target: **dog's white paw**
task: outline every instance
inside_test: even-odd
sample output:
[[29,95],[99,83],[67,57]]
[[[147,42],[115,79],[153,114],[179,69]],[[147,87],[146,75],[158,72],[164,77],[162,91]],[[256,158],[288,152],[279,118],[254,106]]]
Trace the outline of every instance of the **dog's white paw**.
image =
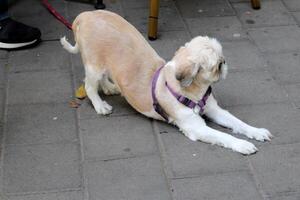
[[110,106],[107,102],[103,101],[102,102],[102,103],[98,105],[94,106],[97,113],[98,114],[107,115],[112,113],[112,106]]
[[242,154],[247,155],[255,153],[258,149],[251,143],[245,140],[244,140],[239,139],[233,143],[232,146],[232,150],[238,152]]
[[254,128],[252,129],[245,134],[248,138],[254,139],[260,141],[270,141],[273,136],[270,132],[270,131],[264,128]]

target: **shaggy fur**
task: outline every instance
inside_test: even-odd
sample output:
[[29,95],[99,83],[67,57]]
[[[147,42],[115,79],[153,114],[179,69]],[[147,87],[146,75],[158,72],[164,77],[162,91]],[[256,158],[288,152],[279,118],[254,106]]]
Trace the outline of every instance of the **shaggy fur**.
[[[220,43],[214,38],[198,36],[178,49],[171,61],[167,62],[159,56],[138,31],[130,24],[120,16],[108,11],[94,11],[81,13],[73,23],[73,30],[76,43],[74,47],[66,41],[65,37],[61,39],[62,46],[71,53],[80,52],[85,69],[85,89],[97,113],[105,115],[112,113],[112,107],[106,102],[102,100],[98,93],[99,85],[105,94],[116,94],[120,93],[125,97],[129,104],[139,112],[154,119],[163,120],[161,116],[154,111],[151,93],[151,81],[154,73],[159,67],[164,66],[159,76],[155,93],[160,104],[169,116],[169,123],[175,124],[189,138],[194,141],[199,140],[205,142],[222,146],[244,154],[256,153],[257,149],[252,143],[234,137],[230,135],[208,127],[202,117],[191,109],[178,102],[167,89],[165,85],[166,81],[176,92],[198,102],[210,85],[222,78],[226,78],[227,68]],[[203,113],[213,121],[225,127],[232,129],[232,131],[260,141],[269,140],[272,136],[268,130],[251,126],[238,119],[225,110],[219,107],[214,97],[210,95]]]

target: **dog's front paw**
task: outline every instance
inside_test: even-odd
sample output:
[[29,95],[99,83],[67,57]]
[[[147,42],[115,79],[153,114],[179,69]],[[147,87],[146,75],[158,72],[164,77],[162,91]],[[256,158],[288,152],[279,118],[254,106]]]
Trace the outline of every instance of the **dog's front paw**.
[[232,150],[238,152],[242,154],[247,155],[255,153],[258,149],[251,143],[245,140],[238,139],[238,140],[234,142],[232,146]]
[[112,113],[112,106],[110,106],[107,102],[103,101],[102,104],[95,106],[95,111],[96,109],[97,114],[107,115]]
[[264,128],[254,128],[252,129],[248,132],[246,134],[247,137],[253,139],[255,139],[259,141],[270,141],[273,136],[270,132],[270,131]]

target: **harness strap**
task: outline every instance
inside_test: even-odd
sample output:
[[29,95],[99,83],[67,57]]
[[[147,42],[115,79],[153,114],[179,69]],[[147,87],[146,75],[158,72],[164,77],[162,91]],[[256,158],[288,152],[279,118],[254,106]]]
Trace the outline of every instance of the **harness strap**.
[[151,90],[153,103],[154,110],[159,114],[167,121],[168,121],[168,116],[161,106],[160,105],[155,94],[156,85],[160,72],[163,67],[163,66],[159,68],[155,73],[152,80],[152,86]]
[[[201,99],[197,102],[195,102],[192,100],[175,92],[168,84],[167,81],[165,84],[168,89],[173,96],[182,104],[192,109],[197,114],[203,114],[206,103],[212,91],[212,90],[211,86],[209,86],[202,99]],[[154,110],[160,115],[167,121],[168,121],[168,116],[167,114],[160,105],[155,94],[155,91],[157,82],[160,72],[163,67],[162,65],[155,73],[152,79],[152,86],[151,90]]]

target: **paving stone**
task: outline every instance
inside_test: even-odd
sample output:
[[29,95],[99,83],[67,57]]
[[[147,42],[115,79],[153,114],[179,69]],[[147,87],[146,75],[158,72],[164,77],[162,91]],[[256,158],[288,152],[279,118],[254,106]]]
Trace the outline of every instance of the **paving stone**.
[[8,107],[7,119],[6,126],[6,144],[29,144],[52,143],[66,141],[76,141],[77,139],[75,115],[74,111],[66,104],[38,104],[34,105],[13,105]]
[[[13,2],[9,8],[9,11],[11,15],[15,18],[19,18],[28,17],[36,18],[36,16],[40,16],[46,13],[48,13],[47,9],[44,6],[41,1],[35,0],[28,0],[24,1],[17,1]],[[65,9],[65,1],[63,1],[49,0],[49,2],[60,14],[64,15]]]
[[292,14],[295,18],[299,25],[300,21],[300,11],[296,12],[292,12]]
[[[123,116],[135,114],[137,113],[127,102],[123,97],[119,96],[107,96],[103,94],[101,95],[100,93],[101,98],[111,105],[113,108],[113,113],[109,115],[108,117],[113,116]],[[81,119],[106,118],[107,116],[105,116],[97,114],[92,104],[88,98],[86,98],[83,102],[82,100],[80,107],[78,108],[79,118]]]
[[196,0],[190,0],[188,1],[184,0],[176,0],[176,5],[177,3],[178,7],[184,18],[200,18],[210,16],[224,16],[235,15],[234,11],[228,1],[219,0],[215,0],[211,1],[212,0],[204,0],[200,1]]
[[71,60],[73,73],[73,77],[75,84],[75,88],[77,88],[83,84],[84,83],[84,79],[85,75],[84,66],[82,62],[81,56],[79,54],[73,55],[75,54],[71,54]]
[[[8,60],[9,66],[9,72],[18,72],[38,70],[45,71],[53,70],[57,70],[70,71],[69,62],[70,64],[70,58],[69,54],[66,50],[62,48],[61,44],[57,41],[53,41],[49,42],[44,42],[36,48],[17,51],[11,52]],[[52,52],[50,57],[49,52]]]
[[284,26],[282,27],[271,27],[255,29],[249,31],[250,36],[253,38],[257,46],[258,46],[261,51],[266,52],[272,52],[291,51],[295,51],[300,49],[300,43],[298,42],[300,39],[300,28],[296,26]]
[[275,137],[269,142],[261,143],[263,142],[254,142],[254,140],[250,140],[257,146],[261,146],[259,152],[263,151],[271,145],[296,143],[300,142],[300,136],[298,132],[300,129],[300,112],[293,108],[290,104],[286,103],[277,103],[273,104],[256,105],[244,106],[240,106],[227,108],[230,112],[243,121],[253,126],[267,128]]
[[292,25],[296,23],[291,15],[282,3],[281,1],[276,0],[274,1],[266,1],[262,2],[262,9],[256,10],[252,9],[251,5],[247,2],[243,3],[239,3],[233,4],[233,6],[242,22],[244,27],[249,28],[257,27],[274,26],[288,25]]
[[8,67],[7,60],[0,60],[0,88],[4,88],[6,81],[6,72]]
[[289,84],[284,86],[290,98],[293,102],[300,102],[300,83],[295,83],[297,84]]
[[[149,8],[149,1],[147,0],[127,0],[126,2],[122,1],[122,5],[125,9],[130,8]],[[169,6],[173,4],[173,0],[162,0],[159,2],[160,8],[165,6]]]
[[[95,5],[93,1],[68,1],[67,4],[67,11],[68,15],[67,19],[71,22],[73,22],[76,17],[81,13],[87,11],[93,11],[95,10],[94,5]],[[121,4],[120,0],[106,0],[102,1],[104,2],[106,6],[105,10],[111,11],[117,13],[122,16],[123,16],[123,14],[121,8]]]
[[290,11],[300,11],[300,2],[297,0],[282,0],[283,2]]
[[248,200],[262,200],[262,197],[259,195],[252,177],[246,172],[237,172],[235,173],[217,174],[210,176],[202,176],[198,178],[184,179],[177,179],[172,181],[173,187],[174,193],[173,191],[174,200],[189,200],[204,199],[211,200],[215,199],[230,200],[241,200],[239,199]]
[[127,199],[136,200],[140,199],[147,200],[163,200],[170,199],[166,183],[163,176],[159,157],[155,156],[147,156],[145,157],[116,160],[104,162],[104,161],[88,163],[86,168],[86,172],[88,181],[88,188],[90,200],[107,199]]
[[161,57],[167,61],[171,60],[175,53],[179,48],[180,46],[184,46],[185,43],[190,41],[191,38],[190,37],[186,31],[170,31],[166,32],[160,33],[157,40],[153,41],[148,41],[150,44],[157,52]]
[[262,56],[257,48],[254,44],[247,40],[245,41],[226,42],[222,43],[223,49],[223,53],[227,62],[229,71],[240,71],[252,69],[253,70],[264,69],[266,68],[266,64]]
[[[0,88],[0,139],[1,137],[2,132],[1,132],[3,124],[4,109],[5,105],[5,91],[6,93],[5,89]],[[1,138],[0,140],[1,142]]]
[[34,145],[30,146],[18,145],[8,145],[5,147],[4,158],[4,192],[9,193],[15,193],[30,192],[52,190],[72,188],[77,188],[81,187],[81,182],[79,153],[78,144],[49,144],[47,145]]
[[257,177],[263,190],[268,196],[275,197],[279,195],[293,193],[299,191],[300,186],[300,182],[299,178],[300,174],[299,167],[300,169],[300,159],[299,155],[300,151],[300,147],[299,144],[293,144],[291,145],[272,145],[260,152],[250,157],[250,159]]
[[162,133],[161,136],[163,140],[166,153],[167,163],[169,171],[167,176],[180,178],[185,177],[193,177],[197,176],[224,172],[235,171],[241,171],[247,169],[247,162],[246,157],[242,156],[241,154],[235,153],[228,149],[225,149],[216,145],[212,145],[201,142],[194,142],[185,137],[183,134],[177,133]]
[[72,95],[71,82],[71,78],[69,74],[61,71],[57,72],[53,71],[54,72],[35,72],[17,73],[9,74],[8,77],[9,82],[8,101],[9,104],[39,103],[60,102],[65,102],[69,100]]
[[1,50],[0,48],[0,59],[6,59],[8,55],[8,51],[4,50]]
[[130,157],[138,155],[149,154],[156,152],[156,147],[152,128],[150,120],[140,115],[133,115],[135,116],[112,117],[108,117],[99,119],[81,120],[80,123],[80,129],[83,139],[83,146],[86,159],[103,159],[103,160],[119,158]]
[[271,72],[278,82],[283,83],[283,84],[294,83],[300,82],[300,72],[299,68],[300,64],[300,54],[297,52],[290,52],[286,53],[278,53],[266,55],[263,57],[267,60],[268,64],[272,70]]
[[[169,31],[180,30],[184,30],[184,26],[183,22],[180,17],[180,16],[175,7],[172,3],[170,6],[166,7],[160,7],[158,25],[159,32]],[[131,23],[141,32],[147,32],[148,30],[148,26],[149,8],[138,8],[140,9],[133,8],[129,8],[124,10],[125,14],[125,19],[129,21]]]
[[269,199],[276,200],[299,200],[300,198],[300,194],[298,193],[283,193],[283,194],[272,197],[269,197]]
[[82,200],[83,198],[82,192],[80,191],[68,191],[66,192],[53,193],[35,194],[23,195],[13,196],[9,196],[9,200]]
[[237,40],[246,39],[247,37],[246,33],[245,32],[242,28],[241,24],[237,17],[233,16],[229,16],[227,17],[203,17],[199,18],[185,19],[193,37],[200,35],[204,36],[206,35],[210,37],[214,37],[221,41],[233,41]]
[[287,96],[281,88],[273,79],[269,73],[265,71],[260,72],[233,72],[228,74],[226,80],[222,80],[214,86],[214,93],[218,100],[220,105],[226,106],[243,105],[259,104],[264,103],[280,102],[287,101]]

